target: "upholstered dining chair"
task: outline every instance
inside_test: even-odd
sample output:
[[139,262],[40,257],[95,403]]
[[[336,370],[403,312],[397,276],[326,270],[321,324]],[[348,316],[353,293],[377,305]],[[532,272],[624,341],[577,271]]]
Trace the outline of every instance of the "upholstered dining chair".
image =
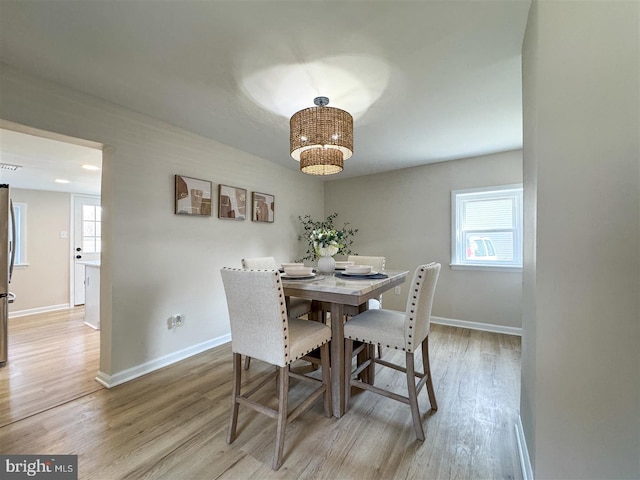
[[[331,328],[320,322],[288,317],[280,275],[277,270],[247,270],[224,268],[221,273],[227,300],[231,328],[233,361],[233,402],[227,440],[229,444],[235,440],[240,405],[246,406],[277,420],[276,438],[272,469],[277,470],[282,466],[286,425],[309,409],[318,398],[324,396],[324,412],[327,417],[331,417],[331,404],[328,342],[331,337]],[[249,398],[271,380],[274,375],[270,375],[243,394],[241,390],[242,376],[241,355],[251,356],[276,366],[275,374],[278,378],[278,406],[277,410]],[[289,368],[295,360],[304,358],[310,351],[320,348],[322,380],[293,372]],[[299,406],[291,410],[288,405],[289,377],[319,385]]]
[[[432,305],[441,265],[435,262],[417,267],[412,281],[405,313],[382,309],[368,310],[351,318],[344,326],[345,346],[345,379],[346,405],[349,401],[351,386],[371,391],[409,405],[417,438],[424,442],[425,436],[417,398],[422,388],[426,385],[432,411],[438,409],[433,385],[429,359],[428,343]],[[370,361],[406,373],[408,396],[403,396],[361,381],[357,379],[357,373],[370,366]],[[405,367],[379,359],[370,358],[353,371],[351,359],[354,341],[377,345],[382,345],[405,352],[406,362]],[[423,372],[416,372],[415,367],[415,353],[419,348],[422,352]]]
[[[294,297],[286,297],[287,306],[288,312],[290,317],[297,318],[306,315],[312,311],[312,302],[311,300]],[[242,267],[245,269],[272,269],[277,270],[279,267],[274,257],[254,257],[252,258],[246,258],[242,259]],[[251,358],[246,356],[245,361],[245,369],[249,369]]]
[[[381,272],[385,271],[386,257],[382,256],[371,256],[349,255],[347,260],[352,262],[356,265],[370,265],[374,271]],[[382,308],[382,296],[380,296],[376,299],[370,299],[368,303],[368,309],[378,309]],[[382,357],[382,347],[378,344],[377,349],[378,357]]]

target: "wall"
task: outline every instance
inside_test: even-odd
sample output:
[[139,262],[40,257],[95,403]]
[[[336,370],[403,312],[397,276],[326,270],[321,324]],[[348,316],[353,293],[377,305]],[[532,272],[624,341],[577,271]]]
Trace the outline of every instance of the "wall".
[[54,306],[69,307],[70,257],[69,238],[60,238],[60,231],[70,231],[70,209],[71,195],[66,193],[11,188],[11,194],[13,201],[27,204],[27,256],[28,266],[15,267],[10,290],[16,294],[16,301],[8,306],[10,313],[28,313],[24,310],[37,310]]
[[533,185],[537,192],[526,202],[526,216],[536,218],[528,224],[536,239],[526,248],[524,333],[521,408],[522,422],[536,479],[565,479],[640,478],[640,248],[640,111],[639,30],[640,4],[636,2],[575,2],[533,1],[523,49],[525,186]]
[[[329,213],[334,211],[339,213],[338,222],[347,221],[359,229],[353,247],[361,255],[385,255],[388,269],[415,269],[419,264],[437,261],[443,265],[433,306],[433,316],[519,328],[521,324],[521,288],[522,274],[518,272],[495,272],[472,270],[452,270],[449,266],[451,258],[451,190],[522,182],[522,151],[511,151],[497,154],[427,165],[369,176],[327,182],[325,189],[325,210]],[[387,292],[383,298],[384,307],[404,311],[409,281],[402,285],[401,296]]]
[[[243,256],[273,255],[281,262],[300,256],[303,247],[297,240],[298,223],[296,217],[307,213],[320,218],[323,213],[323,182],[316,179],[125,109],[28,75],[3,64],[0,74],[0,118],[23,125],[104,144],[102,181],[103,243],[101,278],[101,379],[114,384],[229,339],[228,315],[219,270],[225,266],[239,266]],[[221,183],[276,195],[275,223],[242,222],[206,217],[178,216],[174,214],[174,174],[179,174],[214,181],[214,192]],[[176,330],[167,330],[167,318],[176,313],[184,314],[185,325]],[[283,118],[283,142],[287,141],[288,121]]]

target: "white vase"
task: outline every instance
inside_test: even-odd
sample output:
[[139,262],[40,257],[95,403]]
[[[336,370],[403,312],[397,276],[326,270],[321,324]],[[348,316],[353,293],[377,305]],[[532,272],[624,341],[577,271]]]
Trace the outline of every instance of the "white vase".
[[335,269],[335,264],[336,266],[335,259],[331,256],[321,256],[318,260],[318,268],[319,272],[324,273],[333,273]]

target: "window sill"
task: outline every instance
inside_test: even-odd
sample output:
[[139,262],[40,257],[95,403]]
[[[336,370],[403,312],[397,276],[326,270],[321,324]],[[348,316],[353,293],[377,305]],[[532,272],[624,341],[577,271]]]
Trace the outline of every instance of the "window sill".
[[450,264],[450,268],[453,270],[465,270],[488,271],[508,273],[520,273],[524,270],[519,266],[511,266],[489,265],[472,265]]
[[30,264],[26,263],[22,263],[20,264],[14,264],[14,270],[23,270],[30,266]]

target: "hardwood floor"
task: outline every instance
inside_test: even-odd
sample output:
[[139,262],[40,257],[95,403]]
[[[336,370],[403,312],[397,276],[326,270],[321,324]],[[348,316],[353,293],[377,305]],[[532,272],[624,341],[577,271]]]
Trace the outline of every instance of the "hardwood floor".
[[9,360],[5,367],[0,368],[0,427],[103,388],[95,379],[99,368],[99,332],[84,324],[84,307],[79,307],[72,309],[9,319]]
[[[430,345],[432,369],[439,410],[425,418],[425,443],[416,441],[408,406],[368,392],[354,391],[348,412],[340,419],[324,417],[321,400],[287,429],[283,467],[276,473],[270,469],[275,437],[275,421],[241,406],[237,440],[229,446],[225,441],[231,403],[232,356],[229,343],[109,390],[102,389],[0,428],[0,449],[7,454],[78,454],[80,479],[243,479],[247,478],[380,479],[400,478],[423,479],[521,479],[514,426],[518,417],[520,377],[520,341],[518,337],[433,325]],[[403,391],[405,375],[378,366],[375,383]],[[270,367],[256,360],[248,373],[248,380],[254,379]],[[295,381],[289,398],[293,405],[307,386]],[[397,361],[403,359],[403,354],[385,349],[384,356]],[[276,384],[264,387],[263,398],[273,397]],[[428,407],[427,394],[423,392],[419,400],[424,412]]]

